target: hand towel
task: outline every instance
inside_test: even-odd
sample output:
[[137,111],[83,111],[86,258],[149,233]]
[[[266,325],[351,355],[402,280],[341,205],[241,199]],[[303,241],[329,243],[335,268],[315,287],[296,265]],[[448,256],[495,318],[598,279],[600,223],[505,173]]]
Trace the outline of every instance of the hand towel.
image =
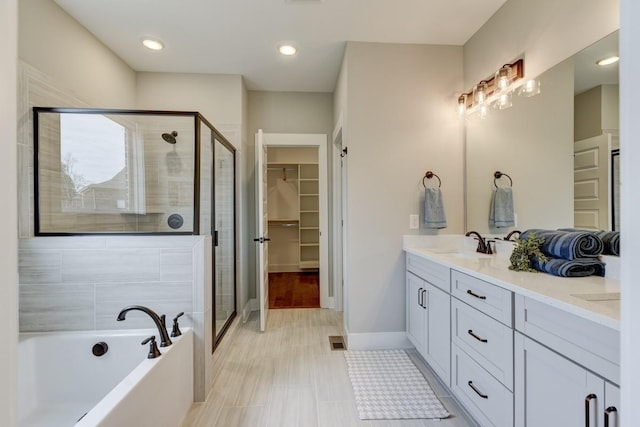
[[553,257],[562,258],[568,260],[572,260],[580,258],[595,258],[602,253],[604,246],[602,241],[595,233],[588,231],[567,231],[555,230],[531,229],[523,232],[519,238],[525,241],[531,233],[535,233],[536,237],[544,239],[540,247],[541,251],[546,255]]
[[427,187],[425,188],[424,207],[424,225],[428,228],[434,228],[439,229],[448,227],[447,225],[442,195],[440,188]]
[[537,258],[532,259],[532,265],[536,270],[561,277],[583,277],[592,275],[605,276],[605,264],[595,258],[581,258],[570,260],[551,257],[547,257],[547,261],[544,263],[539,263]]
[[510,187],[497,187],[492,194],[489,217],[489,226],[498,228],[505,227],[511,227],[515,226],[515,217],[512,188]]

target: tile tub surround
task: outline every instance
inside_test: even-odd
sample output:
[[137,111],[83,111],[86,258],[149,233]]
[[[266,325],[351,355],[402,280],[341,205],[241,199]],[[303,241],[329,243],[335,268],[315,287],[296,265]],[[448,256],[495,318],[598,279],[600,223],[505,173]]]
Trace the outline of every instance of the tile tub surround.
[[72,236],[67,237],[40,237],[19,240],[19,325],[22,332],[127,329],[149,328],[153,326],[150,318],[141,312],[129,312],[125,321],[117,322],[115,317],[122,308],[133,304],[148,306],[159,314],[166,314],[169,328],[174,316],[181,312],[186,314],[180,318],[181,326],[194,328],[194,394],[197,401],[206,397],[211,369],[211,341],[208,336],[212,331],[211,261],[211,236]]
[[501,256],[463,257],[447,251],[463,247],[465,236],[449,236],[440,240],[427,236],[404,236],[403,241],[403,249],[407,252],[439,263],[497,285],[517,293],[616,330],[620,330],[620,301],[589,301],[574,295],[613,293],[620,293],[620,282],[612,278],[592,276],[579,278],[563,278],[541,273],[516,272],[508,269],[510,259]]

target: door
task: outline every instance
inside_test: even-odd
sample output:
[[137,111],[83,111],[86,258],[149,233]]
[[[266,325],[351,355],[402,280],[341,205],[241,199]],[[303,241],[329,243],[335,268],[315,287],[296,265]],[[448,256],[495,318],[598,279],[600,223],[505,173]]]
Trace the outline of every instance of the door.
[[425,286],[423,281],[411,273],[407,272],[406,277],[407,287],[406,285],[407,311],[407,335],[419,352],[422,353],[424,346],[425,315],[423,302],[425,291]]
[[450,387],[450,349],[451,345],[450,328],[446,327],[450,322],[451,316],[450,295],[429,283],[425,283],[426,287],[426,294],[423,300],[423,304],[426,308],[426,320],[425,331],[426,335],[424,340],[425,358],[432,368],[446,385]]
[[268,241],[270,240],[266,234],[268,229],[267,206],[266,188],[267,182],[267,153],[261,128],[256,136],[256,163],[255,167],[256,183],[256,223],[256,238],[253,239],[256,244],[256,276],[258,284],[258,294],[260,317],[260,331],[265,331],[268,312],[268,304],[269,300],[268,293]]
[[616,386],[608,382],[605,382],[605,393],[604,406],[601,411],[604,415],[603,427],[620,427],[620,389]]
[[575,427],[600,427],[599,419],[603,416],[600,410],[604,397],[604,381],[589,371],[528,338],[516,333],[515,343],[516,387],[515,391],[516,425],[524,427],[545,427],[552,426]]
[[608,134],[598,136],[575,142],[574,147],[574,227],[601,230],[612,229],[609,225],[609,187],[608,183],[609,141]]

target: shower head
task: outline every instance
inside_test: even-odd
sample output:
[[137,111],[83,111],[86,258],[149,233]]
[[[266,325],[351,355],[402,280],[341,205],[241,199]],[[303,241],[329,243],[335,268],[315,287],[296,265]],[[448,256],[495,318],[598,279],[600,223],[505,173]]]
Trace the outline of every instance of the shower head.
[[161,135],[164,141],[171,144],[176,144],[177,141],[176,138],[178,135],[179,134],[175,131],[170,132],[172,133],[164,133]]

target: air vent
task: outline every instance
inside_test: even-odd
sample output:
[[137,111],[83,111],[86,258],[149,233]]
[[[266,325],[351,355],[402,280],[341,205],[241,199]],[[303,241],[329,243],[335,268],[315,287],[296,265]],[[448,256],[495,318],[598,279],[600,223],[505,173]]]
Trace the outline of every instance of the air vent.
[[344,337],[342,336],[328,336],[330,345],[332,351],[345,350],[346,350],[346,346],[344,342]]

